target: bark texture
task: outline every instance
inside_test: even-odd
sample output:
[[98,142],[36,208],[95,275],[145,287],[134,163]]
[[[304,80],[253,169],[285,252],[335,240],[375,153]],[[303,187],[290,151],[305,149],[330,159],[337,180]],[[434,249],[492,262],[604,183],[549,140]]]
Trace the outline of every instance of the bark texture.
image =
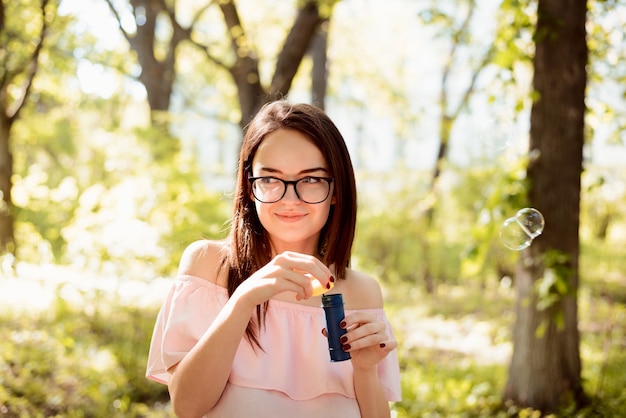
[[582,170],[587,52],[585,25],[587,4],[585,0],[539,0],[537,25],[535,37],[536,49],[534,60],[535,73],[533,81],[536,98],[531,111],[529,181],[530,179],[529,203],[543,214],[546,222],[543,234],[521,255],[515,279],[517,294],[516,310],[517,316],[514,332],[514,348],[504,397],[518,405],[552,413],[573,401],[580,407],[588,401],[582,389],[577,305],[579,249],[580,178]]

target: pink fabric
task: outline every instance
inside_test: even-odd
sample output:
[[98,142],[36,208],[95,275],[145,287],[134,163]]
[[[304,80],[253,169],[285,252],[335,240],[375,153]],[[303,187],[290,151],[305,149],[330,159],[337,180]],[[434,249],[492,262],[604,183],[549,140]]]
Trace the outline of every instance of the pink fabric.
[[309,400],[304,400],[297,401],[290,398],[282,392],[247,388],[228,383],[219,402],[204,418],[224,418],[243,417],[266,418],[286,417],[295,418],[361,418],[358,402],[353,398],[348,398],[338,394],[325,394]]
[[[264,351],[256,350],[243,337],[236,354],[229,379],[229,386],[234,385],[245,388],[280,392],[293,401],[304,401],[327,398],[323,395],[336,394],[354,400],[355,396],[352,378],[352,365],[350,361],[330,363],[327,341],[320,331],[325,325],[323,309],[270,299],[265,326],[260,335],[260,341]],[[167,369],[179,362],[201,337],[228,299],[227,290],[201,278],[190,276],[180,276],[175,279],[172,288],[157,317],[151,344],[146,375],[150,379],[166,384],[170,376]],[[399,401],[401,397],[400,381],[397,351],[393,350],[378,366],[378,374],[388,401]],[[377,318],[386,322],[388,335],[393,336],[391,328],[383,309],[369,309]]]

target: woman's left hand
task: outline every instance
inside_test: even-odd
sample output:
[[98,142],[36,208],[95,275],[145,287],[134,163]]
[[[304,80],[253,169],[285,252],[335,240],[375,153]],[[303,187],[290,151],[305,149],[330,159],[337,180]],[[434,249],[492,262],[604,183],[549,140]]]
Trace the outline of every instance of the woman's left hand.
[[348,331],[341,338],[341,342],[344,350],[350,353],[354,369],[369,369],[375,366],[398,346],[396,340],[390,340],[386,332],[386,326],[384,322],[377,320],[373,314],[362,312],[354,312],[345,317],[340,326]]

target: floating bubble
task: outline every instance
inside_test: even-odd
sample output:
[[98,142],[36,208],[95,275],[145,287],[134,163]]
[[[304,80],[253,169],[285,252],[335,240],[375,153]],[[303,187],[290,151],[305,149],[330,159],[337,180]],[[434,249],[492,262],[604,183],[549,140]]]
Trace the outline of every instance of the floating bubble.
[[505,220],[500,229],[500,237],[503,244],[508,248],[512,250],[522,250],[530,246],[533,240],[542,233],[545,223],[543,216],[539,211],[533,208],[524,208],[517,212],[515,216]]
[[515,217],[519,222],[522,229],[533,239],[540,235],[543,231],[545,224],[544,218],[542,214],[537,210],[533,208],[526,208],[519,210]]

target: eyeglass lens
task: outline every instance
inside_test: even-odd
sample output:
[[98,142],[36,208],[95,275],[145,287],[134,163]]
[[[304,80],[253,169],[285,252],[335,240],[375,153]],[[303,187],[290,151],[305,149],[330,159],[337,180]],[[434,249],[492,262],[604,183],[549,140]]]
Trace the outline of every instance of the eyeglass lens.
[[286,193],[286,189],[289,184],[294,185],[297,197],[305,203],[320,203],[327,199],[330,189],[330,180],[323,178],[311,177],[307,177],[294,181],[286,181],[278,178],[270,177],[261,177],[253,180],[252,188],[255,198],[264,203],[273,203],[282,199]]

